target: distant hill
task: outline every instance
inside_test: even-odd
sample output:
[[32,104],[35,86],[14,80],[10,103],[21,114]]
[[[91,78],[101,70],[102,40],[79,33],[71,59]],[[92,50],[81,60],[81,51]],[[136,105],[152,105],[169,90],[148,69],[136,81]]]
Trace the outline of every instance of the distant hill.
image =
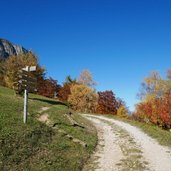
[[28,50],[27,50],[21,46],[17,45],[16,45],[12,43],[7,40],[3,39],[0,38],[0,59],[6,60],[4,59],[6,59],[11,55],[19,55],[21,53],[28,53]]

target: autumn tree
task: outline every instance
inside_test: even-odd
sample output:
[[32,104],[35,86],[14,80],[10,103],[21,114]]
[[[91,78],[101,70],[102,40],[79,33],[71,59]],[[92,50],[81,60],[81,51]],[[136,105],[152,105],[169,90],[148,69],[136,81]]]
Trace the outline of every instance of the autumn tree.
[[91,88],[84,85],[74,84],[76,85],[71,86],[71,94],[69,96],[68,102],[69,102],[73,110],[80,112],[89,113],[95,112],[95,111],[97,104],[98,100],[98,96],[96,92]]
[[64,84],[59,90],[57,97],[60,98],[58,99],[64,102],[67,102],[68,100],[68,98],[71,93],[71,85],[69,84]]
[[0,60],[0,85],[4,85],[5,84],[4,79],[4,69],[5,71],[4,65],[4,61]]
[[144,102],[139,103],[136,108],[136,112],[134,113],[134,117],[139,120],[147,123],[151,123],[159,126],[166,129],[170,129],[171,127],[171,93],[169,92],[168,92],[161,98],[157,98],[150,101]]
[[167,77],[170,81],[171,79],[171,69],[168,69],[167,72]]
[[117,116],[124,118],[128,118],[128,110],[125,105],[120,105],[118,109],[117,110]]
[[96,83],[93,79],[92,73],[88,70],[83,70],[77,80],[78,83],[81,84],[82,84],[89,87],[93,87],[97,84]]
[[60,85],[58,85],[57,80],[55,80],[50,77],[51,78],[45,79],[42,78],[40,81],[39,79],[38,86],[38,94],[41,95],[51,98],[54,98],[55,94],[57,94],[60,88]]
[[163,80],[158,72],[153,71],[149,76],[145,78],[142,84],[141,88],[141,92],[139,94],[141,98],[142,99],[146,100],[150,99],[149,100],[153,98],[160,97],[165,93],[167,92],[168,88],[168,82],[165,80]]
[[44,76],[44,72],[45,70],[38,64],[38,60],[36,56],[32,53],[31,52],[26,54],[21,54],[17,56],[10,56],[5,62],[4,66],[5,70],[4,73],[4,77],[5,85],[10,88],[13,88],[14,84],[14,83],[18,82],[18,71],[27,66],[37,66],[37,67],[36,71],[31,73],[31,75],[37,78],[37,79],[42,77]]
[[4,80],[7,87],[12,88],[13,88],[14,82],[18,82],[17,78],[17,74],[19,69],[18,60],[17,62],[17,57],[15,56],[11,56],[6,60],[5,65],[5,67]]
[[170,92],[171,90],[171,69],[170,69],[168,70],[167,71],[167,81],[166,79],[167,83],[167,91]]
[[171,71],[169,70],[167,75],[168,79],[165,79],[165,80],[160,77],[159,73],[153,72],[149,77],[145,78],[143,90],[143,96],[142,101],[138,104],[137,104],[135,113],[134,114],[134,118],[144,122],[149,122],[162,127],[166,129],[170,129],[171,127],[171,84],[170,75]]
[[126,105],[125,101],[120,98],[115,99],[117,100],[117,116],[124,118],[128,118],[129,114],[129,111],[127,106]]
[[98,92],[99,97],[98,102],[96,113],[105,114],[112,114],[116,115],[117,114],[118,104],[118,103],[113,92],[111,91],[105,91],[103,92]]
[[158,104],[158,110],[159,108],[158,112],[160,117],[161,123],[163,128],[167,129],[171,129],[171,91],[167,92],[162,100],[159,101],[161,102],[159,106]]
[[126,106],[126,104],[124,100],[118,97],[116,99],[118,105],[117,109],[118,108],[122,106]]
[[67,102],[68,100],[68,98],[71,93],[71,86],[77,84],[76,79],[73,79],[70,75],[66,77],[65,82],[64,81],[62,88],[61,86],[57,95],[59,99],[60,100],[64,102]]

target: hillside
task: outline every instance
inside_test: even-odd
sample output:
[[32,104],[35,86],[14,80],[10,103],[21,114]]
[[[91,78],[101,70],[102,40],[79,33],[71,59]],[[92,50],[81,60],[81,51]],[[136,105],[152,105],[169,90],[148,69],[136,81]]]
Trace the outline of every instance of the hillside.
[[5,59],[7,58],[11,55],[19,55],[21,53],[26,53],[29,51],[27,50],[21,46],[17,45],[16,45],[12,43],[7,40],[3,39],[0,39],[0,59]]
[[[0,87],[0,170],[30,170],[34,171],[39,170],[47,170],[72,171],[81,170],[83,164],[87,159],[92,152],[96,144],[96,131],[85,118],[84,120],[79,114],[73,114],[73,118],[80,124],[86,128],[77,127],[73,127],[66,116],[64,114],[69,112],[68,107],[61,103],[41,96],[30,94],[29,97],[29,110],[28,123],[26,124],[23,123],[23,97],[15,96],[13,90],[4,87]],[[73,136],[75,140],[79,140],[87,144],[86,148],[82,145],[76,141],[71,140]],[[46,116],[44,121],[42,116]]]

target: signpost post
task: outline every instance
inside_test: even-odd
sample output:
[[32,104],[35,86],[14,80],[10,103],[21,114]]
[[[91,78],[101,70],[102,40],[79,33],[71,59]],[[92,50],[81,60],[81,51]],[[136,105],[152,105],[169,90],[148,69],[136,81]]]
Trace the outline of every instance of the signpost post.
[[35,89],[34,86],[36,83],[36,79],[34,79],[30,77],[29,76],[29,72],[37,71],[36,70],[36,66],[25,66],[27,67],[23,68],[21,72],[22,72],[20,76],[19,74],[20,81],[19,79],[19,83],[20,83],[23,88],[24,86],[24,113],[23,120],[25,124],[27,122],[28,106],[28,94],[29,90],[33,90]]
[[28,122],[27,121],[28,105],[28,92],[27,87],[24,91],[24,115],[23,120],[24,118],[24,123]]

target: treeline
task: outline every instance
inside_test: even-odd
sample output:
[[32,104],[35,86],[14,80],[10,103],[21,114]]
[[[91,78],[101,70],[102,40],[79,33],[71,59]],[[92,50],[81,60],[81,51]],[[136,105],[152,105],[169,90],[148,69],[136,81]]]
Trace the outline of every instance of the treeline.
[[[67,76],[66,79],[62,85],[59,85],[57,80],[55,80],[52,78],[46,78],[46,71],[39,63],[37,58],[32,52],[25,54],[21,54],[17,56],[11,56],[4,61],[0,61],[0,85],[15,89],[20,88],[18,82],[19,80],[18,75],[18,71],[27,66],[33,66],[31,65],[37,66],[37,70],[31,73],[31,76],[37,79],[37,94],[45,96],[51,98],[55,98],[67,104],[74,110],[78,112],[90,113],[109,114],[118,115],[126,118],[128,114],[128,110],[124,102],[120,99],[116,98],[114,93],[110,89],[102,92],[97,92],[95,88],[96,83],[93,79],[91,72],[87,70],[82,71],[76,80],[70,77],[72,76]],[[23,91],[17,91],[21,93]]]
[[152,72],[149,76],[145,78],[142,84],[140,93],[139,94],[141,101],[139,104],[137,104],[135,113],[133,115],[134,119],[138,120],[143,122],[150,123],[157,125],[165,129],[170,129],[171,127],[171,70],[167,70],[167,78],[163,79],[158,72]]
[[96,92],[95,85],[96,87],[96,83],[93,79],[91,72],[87,70],[83,70],[77,79],[72,79],[71,76],[67,76],[65,81],[61,87],[59,89],[57,96],[59,100],[69,104],[72,109],[78,112],[89,113],[108,114],[119,115],[117,116],[127,117],[128,115],[128,110],[124,102],[120,99],[115,97],[115,95],[111,90],[107,90],[102,92]]

